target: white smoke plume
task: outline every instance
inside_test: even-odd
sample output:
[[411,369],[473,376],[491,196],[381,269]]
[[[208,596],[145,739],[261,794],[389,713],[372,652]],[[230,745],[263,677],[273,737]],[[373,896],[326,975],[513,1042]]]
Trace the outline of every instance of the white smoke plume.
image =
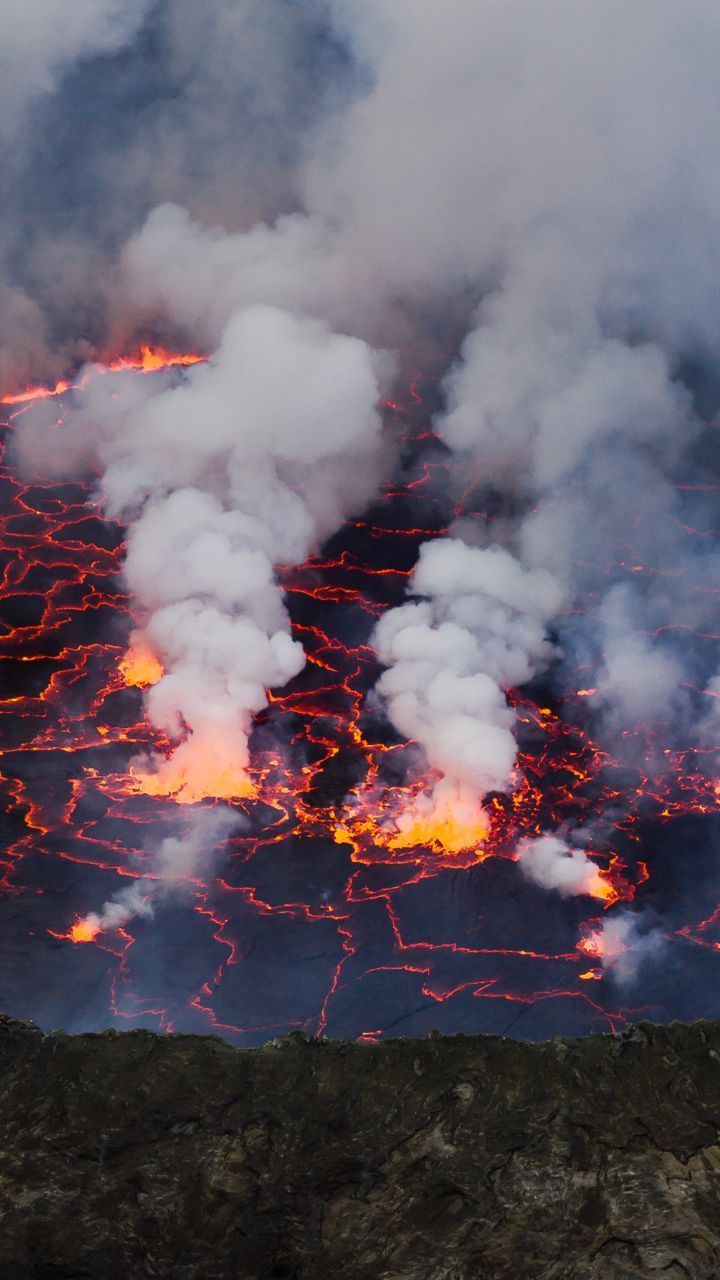
[[424,544],[409,589],[422,600],[388,611],[378,623],[371,639],[386,669],[376,688],[386,703],[389,718],[401,734],[422,746],[429,765],[441,775],[430,802],[426,796],[421,804],[450,812],[457,804],[476,813],[478,824],[483,825],[478,803],[489,790],[506,790],[511,783],[516,755],[513,715],[503,690],[524,683],[548,662],[553,652],[546,635],[545,621],[561,607],[561,591],[550,575],[541,570],[527,572],[503,547],[471,548],[455,538]]
[[569,847],[566,841],[555,835],[546,834],[537,838],[520,841],[517,848],[517,857],[521,871],[529,880],[543,888],[556,891],[563,897],[586,895],[597,897],[606,896],[606,883],[601,877],[597,866],[583,849]]
[[599,926],[584,937],[580,948],[584,954],[599,961],[605,973],[621,986],[631,986],[636,980],[643,964],[657,955],[663,945],[663,936],[657,928],[649,928],[642,919],[629,911],[622,911],[604,919]]
[[101,491],[106,511],[129,522],[125,573],[143,627],[138,641],[149,647],[165,671],[146,697],[149,718],[175,744],[172,754],[136,766],[139,787],[190,802],[209,796],[232,798],[247,793],[248,739],[254,715],[267,704],[267,688],[283,685],[304,666],[303,647],[293,639],[273,567],[303,560],[355,507],[365,503],[376,482],[380,426],[377,408],[383,364],[362,341],[331,333],[322,323],[267,307],[252,307],[234,315],[213,360],[190,368],[178,386],[127,375],[92,380],[56,428],[52,407],[41,406],[24,420],[18,448],[26,463],[75,468],[83,458],[102,467]]
[[78,940],[92,940],[98,932],[111,932],[121,928],[134,918],[152,919],[158,905],[171,896],[192,890],[193,882],[208,875],[212,870],[220,850],[231,830],[239,825],[240,818],[229,810],[216,807],[211,810],[195,810],[183,834],[166,837],[142,864],[142,876],[107,900],[98,912],[90,912],[73,927]]

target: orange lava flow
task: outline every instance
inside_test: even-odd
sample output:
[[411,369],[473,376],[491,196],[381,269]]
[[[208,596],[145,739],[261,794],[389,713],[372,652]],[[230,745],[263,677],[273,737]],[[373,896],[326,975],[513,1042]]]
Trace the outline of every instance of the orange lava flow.
[[354,845],[357,853],[372,846],[400,852],[424,849],[439,857],[462,861],[467,866],[482,861],[488,854],[487,843],[491,825],[490,816],[478,799],[453,802],[409,786],[390,789],[381,796],[359,793],[357,811],[349,810],[339,822],[334,837],[337,842]]
[[459,806],[457,810],[450,804],[431,807],[426,814],[416,808],[400,815],[397,831],[386,841],[389,849],[405,849],[420,846],[441,853],[458,854],[470,851],[480,860],[489,829],[489,820],[479,803],[474,813],[467,808]]
[[208,358],[198,353],[175,353],[158,346],[142,345],[138,353],[119,357],[104,364],[97,363],[87,367],[76,383],[65,379],[58,381],[52,388],[38,385],[28,387],[20,392],[0,397],[0,405],[8,406],[25,405],[35,401],[63,395],[71,390],[78,390],[85,386],[91,377],[113,372],[132,371],[143,373],[151,373],[174,367],[184,367],[203,362]]
[[[0,520],[0,737],[0,791],[11,832],[0,855],[0,898],[26,931],[28,954],[83,1006],[104,1000],[101,1022],[219,1032],[250,1045],[294,1028],[373,1040],[387,1034],[425,1034],[432,1029],[518,1033],[572,1029],[616,1029],[633,1015],[602,967],[597,919],[619,903],[635,905],[654,869],[654,844],[678,821],[711,819],[720,812],[712,751],[667,751],[648,732],[625,761],[616,759],[592,736],[589,671],[578,672],[566,702],[542,703],[528,691],[509,691],[520,743],[512,791],[474,798],[471,806],[435,803],[442,780],[419,765],[417,748],[398,739],[367,701],[379,668],[369,641],[374,620],[401,601],[421,543],[447,528],[443,457],[420,453],[433,441],[415,401],[409,410],[388,406],[388,427],[417,462],[383,491],[367,518],[349,521],[327,552],[277,574],[308,665],[287,688],[270,691],[244,754],[224,739],[168,741],[143,715],[143,692],[163,677],[162,661],[144,644],[123,577],[124,529],[100,516],[83,484],[27,485],[5,465],[0,476],[7,498]],[[153,876],[152,854],[169,831],[181,837],[197,806],[210,810],[216,798],[237,813],[238,824],[225,845],[167,901],[158,896],[154,921],[134,919],[107,933],[93,925],[93,911],[139,877]],[[524,879],[515,855],[519,841],[558,831],[594,830],[604,821],[590,892],[569,904]],[[720,906],[688,913],[676,933],[720,965]],[[84,370],[82,378],[196,363],[203,357],[147,350]],[[66,383],[9,397],[8,436],[33,396],[62,395]],[[484,519],[481,488],[469,486],[452,515]],[[579,918],[588,930],[578,945]]]

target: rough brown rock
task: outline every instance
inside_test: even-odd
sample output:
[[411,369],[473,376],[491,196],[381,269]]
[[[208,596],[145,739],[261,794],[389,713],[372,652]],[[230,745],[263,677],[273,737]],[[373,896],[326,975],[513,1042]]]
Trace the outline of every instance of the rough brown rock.
[[1,1280],[131,1280],[165,1276],[175,1280],[290,1280],[648,1280],[716,1280],[720,1266],[720,1024],[638,1026],[623,1034],[534,1045],[489,1037],[390,1041],[378,1046],[315,1042],[296,1037],[255,1050],[238,1051],[217,1039],[149,1034],[42,1035],[33,1025],[0,1019],[0,1271]]

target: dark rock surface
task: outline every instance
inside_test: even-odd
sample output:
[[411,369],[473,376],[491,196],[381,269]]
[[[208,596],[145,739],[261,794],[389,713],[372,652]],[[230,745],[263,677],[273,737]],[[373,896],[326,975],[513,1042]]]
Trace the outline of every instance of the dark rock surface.
[[291,1280],[608,1280],[653,1277],[712,1280],[720,1275],[720,1024],[640,1026],[620,1035],[529,1044],[488,1037],[389,1041],[379,1046],[313,1042],[297,1037],[256,1050],[237,1051],[217,1039],[149,1034],[44,1035],[33,1026],[0,1018],[0,1275],[3,1280],[131,1280],[165,1276],[177,1280]]

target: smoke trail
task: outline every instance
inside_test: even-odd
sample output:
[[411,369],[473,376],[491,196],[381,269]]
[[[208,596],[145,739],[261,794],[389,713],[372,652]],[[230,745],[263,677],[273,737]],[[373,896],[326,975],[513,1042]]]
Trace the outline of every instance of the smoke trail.
[[584,954],[600,962],[604,971],[621,986],[629,986],[634,983],[643,964],[657,956],[663,945],[663,939],[659,930],[650,926],[634,913],[622,911],[607,918],[596,928],[589,931],[580,941],[579,950]]
[[517,847],[517,856],[522,873],[531,881],[543,888],[553,889],[565,897],[585,894],[600,898],[609,896],[607,882],[603,880],[596,865],[583,849],[574,849],[557,836],[545,835],[533,840],[521,840]]
[[231,830],[238,827],[242,820],[237,814],[216,807],[212,810],[195,811],[182,834],[166,837],[142,864],[142,875],[129,886],[120,890],[104,903],[99,912],[91,912],[72,926],[71,935],[75,941],[92,941],[98,933],[116,931],[135,918],[153,919],[157,906],[170,897],[190,891],[194,881],[210,874],[217,860],[218,854]]

